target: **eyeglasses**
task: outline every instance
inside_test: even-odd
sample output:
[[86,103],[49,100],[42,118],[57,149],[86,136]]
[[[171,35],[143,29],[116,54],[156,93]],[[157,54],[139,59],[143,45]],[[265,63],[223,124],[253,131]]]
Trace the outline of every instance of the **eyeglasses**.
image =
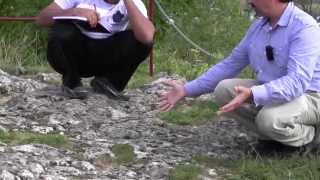
[[273,48],[271,45],[269,45],[265,47],[266,56],[268,61],[274,61],[274,57]]

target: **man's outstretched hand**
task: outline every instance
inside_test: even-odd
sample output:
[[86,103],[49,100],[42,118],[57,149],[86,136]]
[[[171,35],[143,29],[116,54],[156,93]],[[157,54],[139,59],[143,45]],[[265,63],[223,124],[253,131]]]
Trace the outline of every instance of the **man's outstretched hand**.
[[252,93],[251,89],[246,87],[240,86],[235,86],[235,89],[236,97],[233,99],[227,104],[220,108],[218,112],[217,113],[218,115],[222,115],[221,114],[233,111],[239,107],[244,103],[246,102],[250,102],[252,97]]
[[164,81],[163,83],[171,87],[171,89],[167,92],[164,93],[160,98],[160,102],[159,106],[162,111],[168,111],[172,109],[178,101],[184,97],[185,97],[186,93],[183,84],[176,81]]

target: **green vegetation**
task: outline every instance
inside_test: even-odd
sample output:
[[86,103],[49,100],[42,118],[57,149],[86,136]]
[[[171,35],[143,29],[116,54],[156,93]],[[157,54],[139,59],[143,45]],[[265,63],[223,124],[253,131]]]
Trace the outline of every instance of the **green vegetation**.
[[[46,45],[46,32],[44,31],[33,23],[21,22],[0,22],[0,67],[5,70],[11,72],[15,72],[19,69],[23,69],[27,72],[33,72],[46,71],[50,70],[45,59],[46,57],[45,51]],[[27,2],[22,0],[16,0],[4,1],[0,0],[0,15],[5,16],[36,16],[43,7],[51,1],[47,0],[35,0],[31,2]]]
[[213,102],[206,101],[204,102],[200,102],[182,103],[178,105],[172,110],[168,112],[166,112],[160,113],[160,118],[168,122],[180,125],[198,125],[206,122],[209,120],[213,119],[215,115],[218,108],[218,106]]
[[127,164],[134,161],[135,159],[134,149],[131,145],[127,144],[117,144],[113,146],[111,150],[115,155],[115,159],[117,163],[122,164]]
[[285,159],[274,158],[254,159],[244,159],[236,163],[232,168],[233,172],[237,175],[229,179],[236,180],[250,179],[269,180],[294,179],[305,180],[314,180],[319,179],[320,175],[320,164],[319,157],[315,157],[309,158],[303,157],[296,155]]
[[[239,2],[234,0],[192,0],[188,1],[182,0],[162,0],[159,1],[167,12],[175,21],[176,25],[180,27],[186,34],[189,37],[205,49],[214,54],[214,57],[209,57],[191,46],[174,31],[172,27],[167,24],[163,16],[157,10],[156,19],[157,33],[155,47],[155,62],[156,72],[164,71],[171,73],[176,73],[190,80],[206,70],[210,65],[215,63],[229,53],[233,47],[241,38],[249,24],[248,19],[240,15]],[[46,29],[38,27],[34,23],[8,22],[0,22],[0,67],[6,71],[15,72],[19,69],[24,69],[26,73],[30,73],[38,71],[50,71],[51,69],[47,66],[45,48],[46,50]],[[30,2],[19,0],[6,1],[0,0],[0,15],[21,16],[36,16],[40,10],[52,1],[46,0],[37,0]],[[148,65],[140,66],[130,85],[136,87],[150,80],[148,77]]]
[[169,175],[169,180],[198,180],[201,173],[201,168],[197,166],[191,165],[181,165],[176,167],[172,170]]
[[286,158],[271,157],[257,158],[253,156],[246,156],[242,159],[235,161],[223,161],[208,157],[204,156],[199,156],[194,158],[195,161],[206,168],[212,168],[223,167],[229,170],[228,172],[224,171],[218,173],[220,177],[224,177],[224,179],[235,180],[280,180],[284,179],[315,180],[320,177],[320,166],[319,157],[315,156],[311,157],[302,157],[295,154]]
[[143,62],[137,70],[135,74],[133,76],[129,82],[128,87],[128,88],[133,89],[137,88],[142,86],[148,82],[151,82],[153,78],[149,75],[149,58],[147,61]]
[[32,143],[33,144],[44,144],[55,147],[60,148],[58,147],[66,148],[70,147],[70,143],[68,139],[65,136],[57,134],[41,134],[29,132],[6,132],[0,131],[0,142],[1,142],[14,145],[28,144]]
[[176,73],[185,77],[189,80],[194,78],[206,70],[210,66],[229,54],[232,48],[238,43],[249,25],[248,17],[241,16],[239,1],[231,0],[192,0],[188,1],[182,0],[164,0],[160,2],[168,14],[187,36],[202,47],[214,55],[213,57],[209,57],[192,46],[183,39],[171,26],[167,24],[160,12],[158,11],[156,24],[158,29],[156,47],[155,45],[156,55],[156,63],[157,71],[163,71],[171,73]]

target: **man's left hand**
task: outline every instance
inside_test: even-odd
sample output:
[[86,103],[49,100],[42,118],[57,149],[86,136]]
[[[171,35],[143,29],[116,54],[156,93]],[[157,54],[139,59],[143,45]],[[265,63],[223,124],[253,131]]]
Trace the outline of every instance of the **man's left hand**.
[[248,102],[250,101],[252,96],[252,92],[250,88],[245,87],[241,86],[235,86],[235,89],[236,97],[233,99],[227,104],[222,107],[218,110],[217,114],[220,115],[224,113],[230,112],[236,109],[241,106],[241,105],[247,101]]

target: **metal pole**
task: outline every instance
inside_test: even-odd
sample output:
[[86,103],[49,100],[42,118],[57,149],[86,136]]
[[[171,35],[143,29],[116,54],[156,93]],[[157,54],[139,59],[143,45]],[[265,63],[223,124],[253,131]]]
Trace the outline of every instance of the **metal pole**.
[[[154,0],[149,0],[148,5],[148,13],[149,13],[148,15],[150,20],[154,23],[155,9],[155,5]],[[150,76],[153,76],[154,74],[154,64],[153,60],[154,60],[153,48],[152,48],[150,53],[149,66],[149,72]]]
[[36,17],[26,16],[0,16],[0,21],[20,21],[24,22],[29,21],[35,21],[36,19]]

